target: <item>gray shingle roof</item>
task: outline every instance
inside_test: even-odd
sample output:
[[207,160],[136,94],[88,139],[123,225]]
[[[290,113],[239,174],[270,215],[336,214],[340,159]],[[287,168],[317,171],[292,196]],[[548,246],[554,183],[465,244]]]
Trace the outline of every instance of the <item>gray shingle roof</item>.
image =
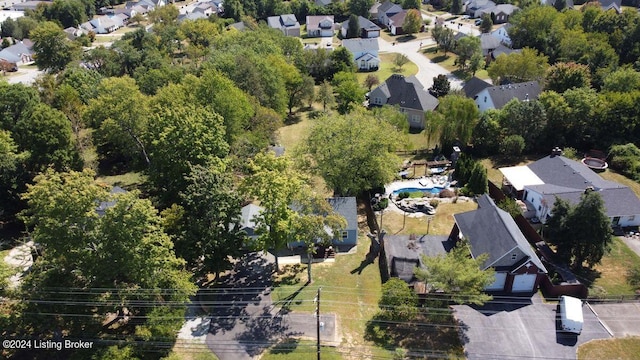
[[344,217],[347,222],[347,227],[343,230],[357,230],[358,226],[357,213],[357,205],[355,197],[334,197],[332,198],[328,198],[327,201],[338,214]]
[[0,51],[0,58],[12,63],[16,63],[22,61],[22,55],[27,55],[29,57],[35,53],[32,49],[33,44],[29,39],[24,39],[24,40],[8,47]]
[[433,110],[438,106],[439,101],[425,90],[419,80],[414,76],[407,78],[399,74],[392,74],[384,83],[373,91],[382,91],[388,99],[386,104],[391,105],[397,105],[404,108],[413,109],[424,111]]
[[601,196],[604,202],[608,217],[640,214],[640,199],[627,187],[618,183],[605,180],[581,162],[575,161],[562,156],[547,156],[527,166],[546,184],[542,185],[526,186],[531,189],[542,194],[545,201],[552,207],[557,196],[575,205],[579,202],[584,191],[588,187],[593,187]]
[[[371,21],[359,15],[358,19],[358,23],[361,30],[363,29],[368,31],[372,31],[381,30],[381,28],[377,25]],[[342,23],[342,28],[344,29],[348,29],[349,23],[348,19]]]
[[408,12],[407,10],[402,10],[389,18],[390,22],[397,27],[402,27],[403,25]]
[[278,29],[291,28],[299,28],[300,26],[294,14],[285,14],[278,16],[271,16],[267,18],[267,20],[269,27]]
[[501,44],[496,48],[494,49],[492,53],[492,57],[495,59],[499,56],[503,54],[508,55],[514,53],[521,53],[523,49],[512,49],[502,44]]
[[383,13],[394,14],[402,10],[402,9],[399,5],[387,0],[378,7],[378,14]]
[[490,50],[495,49],[501,45],[500,40],[488,33],[484,33],[480,35],[480,37],[481,49],[486,50]]
[[99,216],[104,216],[106,212],[106,210],[116,205],[117,199],[113,197],[113,195],[122,194],[128,192],[122,188],[118,186],[114,186],[110,191],[111,200],[100,202],[97,207],[96,210]]
[[388,235],[384,237],[385,253],[390,275],[401,279],[410,283],[415,280],[414,273],[414,268],[421,264],[420,256],[425,255],[431,257],[439,255],[444,255],[452,246],[447,236],[418,235],[414,240],[410,235]]
[[[479,209],[454,215],[455,221],[463,235],[468,239],[471,249],[472,256],[476,257],[486,253],[489,257],[483,266],[488,267],[502,257],[510,252],[515,248],[519,248],[540,269],[546,272],[544,265],[536,255],[513,219],[508,213],[498,208],[491,198],[485,194],[478,198]],[[522,258],[514,259],[514,265],[520,262]]]
[[372,38],[374,39],[368,39],[354,38],[352,39],[346,39],[342,41],[342,45],[346,48],[353,54],[360,52],[366,52],[373,51],[377,52],[379,50],[378,39]]
[[467,97],[472,98],[477,95],[481,91],[485,89],[492,86],[491,84],[485,81],[474,76],[466,82],[462,89]]
[[506,105],[511,99],[518,99],[522,101],[530,99],[536,99],[541,92],[540,84],[536,81],[528,82],[495,86],[488,88],[488,93],[496,109],[500,109]]

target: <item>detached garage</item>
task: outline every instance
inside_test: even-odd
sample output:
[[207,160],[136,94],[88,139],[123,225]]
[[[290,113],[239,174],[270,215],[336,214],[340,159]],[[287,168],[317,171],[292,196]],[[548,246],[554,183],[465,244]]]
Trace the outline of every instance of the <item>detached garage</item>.
[[478,198],[478,209],[473,211],[458,214],[454,215],[455,224],[449,238],[455,240],[468,239],[472,256],[476,257],[482,254],[488,254],[488,259],[483,265],[483,269],[494,268],[496,272],[496,277],[494,282],[485,288],[486,291],[505,292],[534,292],[538,289],[539,277],[546,276],[547,271],[510,215],[498,207],[490,197],[486,194]]

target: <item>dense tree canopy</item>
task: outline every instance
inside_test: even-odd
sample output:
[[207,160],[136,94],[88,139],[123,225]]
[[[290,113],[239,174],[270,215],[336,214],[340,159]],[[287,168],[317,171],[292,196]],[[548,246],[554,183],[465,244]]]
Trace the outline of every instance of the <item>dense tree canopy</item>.
[[68,41],[65,34],[57,24],[48,21],[40,24],[30,32],[30,36],[33,43],[33,50],[35,53],[35,64],[41,69],[52,72],[57,72],[64,69],[68,64],[79,57],[80,53],[80,48],[76,43]]
[[338,115],[328,116],[317,122],[306,141],[304,148],[305,152],[313,159],[312,164],[316,172],[323,177],[329,188],[333,189],[336,194],[343,195],[357,195],[371,189],[385,184],[392,180],[396,173],[399,160],[394,151],[399,145],[403,143],[401,133],[393,126],[385,120],[380,120],[362,111],[357,111],[346,115]]

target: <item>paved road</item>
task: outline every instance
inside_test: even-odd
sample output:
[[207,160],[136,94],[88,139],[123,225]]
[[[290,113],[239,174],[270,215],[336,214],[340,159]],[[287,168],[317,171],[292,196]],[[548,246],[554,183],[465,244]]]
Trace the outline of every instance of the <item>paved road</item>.
[[33,83],[39,75],[43,74],[43,72],[37,69],[33,68],[29,68],[19,67],[19,74],[13,75],[7,78],[8,83],[12,84],[21,83],[27,85],[29,85]]
[[610,338],[609,334],[600,323],[593,312],[587,306],[583,307],[584,323],[582,334],[578,336],[558,332],[556,322],[557,304],[544,304],[539,295],[535,294],[531,299],[525,298],[499,298],[481,308],[473,308],[469,306],[454,306],[455,311],[454,316],[460,323],[463,329],[461,334],[468,359],[499,359],[503,360],[518,359],[548,358],[555,359],[575,359],[577,347],[585,342],[595,339]]
[[640,237],[635,237],[637,238],[631,237],[627,237],[624,236],[620,237],[627,246],[633,251],[640,256]]
[[[290,337],[316,337],[316,319],[312,314],[288,313],[273,305],[271,298],[271,285],[270,275],[273,264],[273,256],[266,257],[258,253],[251,253],[237,263],[231,274],[220,281],[227,290],[213,298],[201,299],[212,305],[210,310],[211,316],[209,331],[206,337],[206,345],[222,360],[249,360],[261,354],[264,350],[278,341]],[[321,337],[323,341],[336,342],[336,323],[334,314],[323,314],[321,318]]]
[[592,304],[591,306],[599,318],[612,332],[615,337],[640,336],[640,303],[634,303],[606,304]]
[[[434,77],[443,74],[447,76],[453,89],[462,87],[462,81],[456,77],[440,65],[434,63],[419,51],[421,42],[423,48],[428,46],[435,45],[435,42],[431,39],[414,40],[405,42],[396,42],[395,45],[379,37],[379,48],[380,52],[392,52],[404,54],[413,62],[418,66],[418,73],[416,76],[426,89],[432,86]],[[382,82],[387,79],[381,79]]]

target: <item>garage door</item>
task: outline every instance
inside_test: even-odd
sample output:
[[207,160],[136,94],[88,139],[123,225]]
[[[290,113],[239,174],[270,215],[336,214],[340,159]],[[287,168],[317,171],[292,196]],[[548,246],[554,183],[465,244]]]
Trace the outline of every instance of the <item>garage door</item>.
[[504,288],[505,283],[507,274],[505,273],[496,273],[495,276],[495,282],[485,288],[485,290],[503,290]]
[[537,276],[536,274],[523,274],[519,275],[515,275],[512,287],[512,292],[531,292],[533,291]]

